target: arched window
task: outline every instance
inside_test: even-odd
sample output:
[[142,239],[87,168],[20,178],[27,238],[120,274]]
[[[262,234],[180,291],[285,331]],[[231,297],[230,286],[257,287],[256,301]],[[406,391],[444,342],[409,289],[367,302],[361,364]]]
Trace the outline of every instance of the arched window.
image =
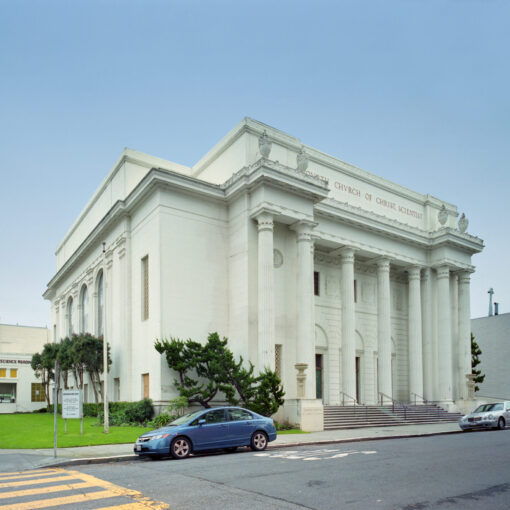
[[81,312],[80,323],[80,333],[84,333],[88,332],[88,290],[86,285],[83,285],[81,290],[80,297],[80,308]]
[[103,271],[101,270],[97,278],[97,322],[96,320],[97,328],[97,336],[102,336],[104,333],[104,294],[103,275]]
[[73,319],[72,315],[73,311],[73,298],[69,296],[67,303],[67,335],[70,337],[73,333]]

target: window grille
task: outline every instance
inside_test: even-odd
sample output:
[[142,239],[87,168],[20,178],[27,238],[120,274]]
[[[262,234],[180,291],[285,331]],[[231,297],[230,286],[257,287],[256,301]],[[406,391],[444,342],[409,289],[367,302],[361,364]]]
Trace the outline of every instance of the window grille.
[[282,345],[280,344],[276,344],[275,347],[275,372],[281,380],[282,376],[282,372],[281,368],[282,364]]
[[40,383],[32,383],[31,386],[31,401],[34,402],[44,402],[46,398],[45,391],[43,385]]

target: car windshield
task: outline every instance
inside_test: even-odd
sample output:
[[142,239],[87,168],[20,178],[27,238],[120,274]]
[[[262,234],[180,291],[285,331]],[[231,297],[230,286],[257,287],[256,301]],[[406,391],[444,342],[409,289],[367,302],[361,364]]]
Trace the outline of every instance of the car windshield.
[[483,404],[479,406],[479,407],[475,409],[474,413],[478,413],[487,412],[494,410],[499,410],[494,408],[502,405],[500,404],[496,404],[492,403],[490,404]]
[[200,410],[190,413],[188,413],[170,423],[168,426],[176,426],[181,425],[185,423],[194,418],[204,412],[202,411],[204,410]]

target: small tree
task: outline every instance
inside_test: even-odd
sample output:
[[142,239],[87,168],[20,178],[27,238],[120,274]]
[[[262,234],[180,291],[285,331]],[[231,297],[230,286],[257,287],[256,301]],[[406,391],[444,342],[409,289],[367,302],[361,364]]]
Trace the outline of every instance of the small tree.
[[54,343],[48,343],[44,345],[41,353],[35,353],[32,357],[31,366],[35,373],[36,377],[41,377],[41,383],[44,389],[46,398],[47,406],[49,408],[51,401],[49,387],[51,380],[55,380],[54,368],[58,350],[58,344]]
[[479,387],[476,383],[483,383],[486,374],[482,374],[480,369],[475,368],[481,363],[480,356],[482,352],[480,348],[476,342],[473,334],[471,332],[471,344],[472,366],[472,374],[475,375],[474,381],[475,385],[474,390],[479,392]]
[[269,416],[275,413],[283,403],[284,392],[279,378],[276,373],[267,369],[256,377],[254,373],[254,365],[250,362],[246,367],[241,356],[237,362],[234,356],[227,346],[228,340],[225,338],[221,339],[217,333],[211,333],[208,337],[207,342],[203,345],[190,339],[185,342],[179,339],[159,340],[155,341],[155,348],[161,354],[165,354],[167,362],[170,368],[177,372],[179,378],[175,380],[175,384],[181,396],[187,399],[189,403],[198,403],[204,407],[209,408],[212,400],[221,392],[230,405],[242,405],[259,413]]

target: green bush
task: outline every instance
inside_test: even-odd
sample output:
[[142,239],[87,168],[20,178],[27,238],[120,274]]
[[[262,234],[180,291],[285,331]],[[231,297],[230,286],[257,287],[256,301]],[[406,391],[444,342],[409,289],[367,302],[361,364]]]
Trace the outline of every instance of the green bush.
[[[152,400],[148,399],[144,399],[137,402],[109,402],[109,422],[111,425],[132,424],[144,424],[150,421],[154,414]],[[104,412],[102,406],[98,411],[97,415],[100,423],[104,423]]]
[[167,425],[179,417],[175,415],[171,415],[167,413],[162,413],[154,418],[151,422],[148,423],[148,425],[157,428],[163,427]]

